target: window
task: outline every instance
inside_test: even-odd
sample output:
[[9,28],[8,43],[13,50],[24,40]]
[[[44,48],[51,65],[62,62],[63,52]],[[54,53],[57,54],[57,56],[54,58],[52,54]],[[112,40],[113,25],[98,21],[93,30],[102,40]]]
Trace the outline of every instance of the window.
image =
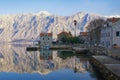
[[108,41],[109,47],[110,45],[110,41]]
[[108,32],[108,36],[110,37],[110,32]]
[[105,38],[105,34],[104,32],[104,36]]
[[103,47],[104,45],[104,40],[102,43]]
[[108,37],[108,33],[106,33],[106,37]]
[[105,37],[105,33],[102,33],[102,37]]
[[116,34],[116,36],[120,36],[120,31],[117,31]]
[[104,34],[105,33],[102,33],[102,37],[105,37]]

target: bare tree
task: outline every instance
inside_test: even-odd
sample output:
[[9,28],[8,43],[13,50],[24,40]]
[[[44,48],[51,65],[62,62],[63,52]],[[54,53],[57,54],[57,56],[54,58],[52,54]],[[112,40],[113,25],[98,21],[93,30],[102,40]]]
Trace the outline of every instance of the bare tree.
[[101,43],[100,42],[101,30],[101,29],[106,22],[105,20],[101,19],[96,19],[92,21],[91,21],[87,27],[89,34],[89,39],[90,43],[97,44]]

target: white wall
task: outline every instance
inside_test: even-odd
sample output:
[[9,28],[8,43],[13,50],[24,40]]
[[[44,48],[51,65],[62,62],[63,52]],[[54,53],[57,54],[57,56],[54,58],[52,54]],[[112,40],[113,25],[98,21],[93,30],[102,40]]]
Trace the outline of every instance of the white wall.
[[112,38],[111,40],[112,36],[112,27],[108,26],[110,27],[103,27],[101,31],[101,43],[104,47],[111,48],[112,44]]
[[45,33],[47,36],[44,36],[40,37],[41,46],[42,45],[52,45],[52,36],[49,36],[48,37],[47,33]]
[[117,46],[120,46],[120,36],[116,36],[116,32],[119,31],[120,33],[120,21],[118,22],[114,24],[113,23],[112,30],[113,28],[113,33],[112,40],[113,44],[117,44]]

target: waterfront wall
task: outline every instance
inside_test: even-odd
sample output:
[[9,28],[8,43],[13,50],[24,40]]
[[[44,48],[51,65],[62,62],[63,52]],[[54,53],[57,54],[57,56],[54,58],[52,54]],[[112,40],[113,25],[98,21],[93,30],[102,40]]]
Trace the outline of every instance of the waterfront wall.
[[[120,80],[120,76],[118,76],[119,74],[118,75],[114,72],[110,70],[112,69],[110,69],[103,63],[102,63],[98,60],[93,57],[91,57],[90,62],[92,65],[94,69],[103,79],[104,80]],[[117,68],[116,67],[116,69],[117,69]],[[119,69],[118,68],[118,70],[119,70]]]

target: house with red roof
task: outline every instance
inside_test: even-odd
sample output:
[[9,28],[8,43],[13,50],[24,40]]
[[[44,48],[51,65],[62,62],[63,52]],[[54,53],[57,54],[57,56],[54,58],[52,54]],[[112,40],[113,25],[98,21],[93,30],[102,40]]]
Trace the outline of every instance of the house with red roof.
[[80,32],[79,37],[80,40],[84,40],[84,41],[86,44],[89,40],[89,36],[88,38],[89,34],[88,32]]
[[112,22],[107,21],[109,22],[107,23],[102,27],[101,32],[101,45],[107,48],[112,48],[113,47],[120,48],[120,20],[117,21],[117,20],[113,18],[112,21]]
[[51,46],[52,44],[52,39],[53,41],[52,36],[53,36],[52,33],[46,33],[42,32],[41,34],[40,32],[40,45],[43,46]]
[[62,32],[57,35],[58,42],[61,42],[61,39],[64,37],[72,37],[72,34],[70,32],[68,33],[64,31]]

